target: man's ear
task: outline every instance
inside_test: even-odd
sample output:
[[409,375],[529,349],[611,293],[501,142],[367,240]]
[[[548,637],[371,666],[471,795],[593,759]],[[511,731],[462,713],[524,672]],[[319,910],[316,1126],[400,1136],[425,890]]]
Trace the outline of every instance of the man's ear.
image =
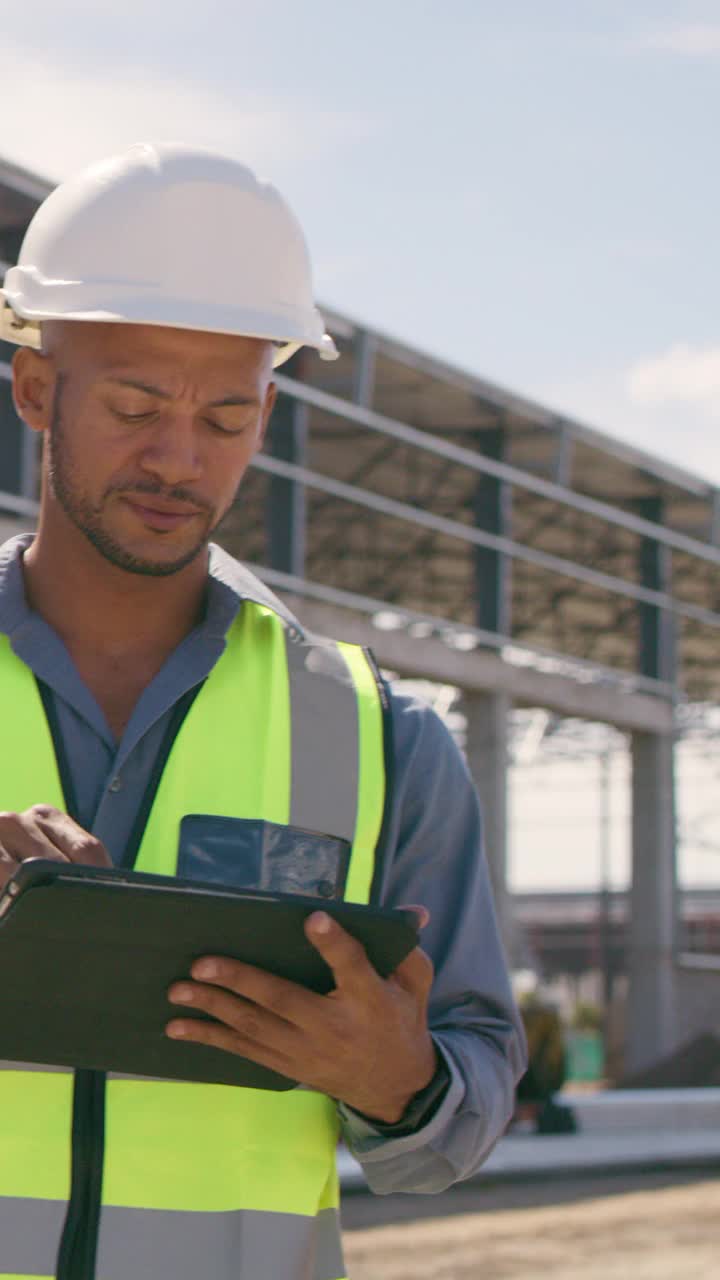
[[18,415],[31,430],[44,431],[49,427],[51,421],[56,375],[53,362],[49,357],[38,351],[27,347],[21,347],[15,353],[12,363],[12,390],[14,406]]
[[277,392],[277,387],[274,382],[270,382],[267,387],[261,413],[261,417],[257,439],[257,447],[256,451],[260,451],[264,444],[271,415],[276,400]]

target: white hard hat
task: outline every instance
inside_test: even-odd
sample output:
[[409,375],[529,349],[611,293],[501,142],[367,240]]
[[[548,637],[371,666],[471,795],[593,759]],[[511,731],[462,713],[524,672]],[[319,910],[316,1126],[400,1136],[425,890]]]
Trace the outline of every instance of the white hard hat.
[[22,345],[39,346],[42,321],[69,320],[157,325],[262,338],[275,343],[274,365],[282,364],[303,344],[316,348],[324,359],[335,359],[338,353],[313,302],[309,254],[299,222],[275,187],[258,179],[249,168],[227,157],[185,146],[138,144],[87,169],[55,189],[36,212],[25,235],[17,265],[8,269],[0,296],[0,338]]

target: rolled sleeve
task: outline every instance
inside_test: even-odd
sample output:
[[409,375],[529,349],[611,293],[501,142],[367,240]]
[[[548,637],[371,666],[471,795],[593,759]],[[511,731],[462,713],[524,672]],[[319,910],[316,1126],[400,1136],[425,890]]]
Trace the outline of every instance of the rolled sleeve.
[[431,916],[420,943],[433,962],[435,973],[429,1010],[429,1027],[450,1071],[450,1084],[442,1103],[427,1122],[410,1135],[389,1137],[347,1108],[339,1108],[344,1141],[363,1169],[371,1189],[380,1195],[396,1191],[435,1193],[475,1173],[490,1153],[512,1115],[516,1084],[526,1067],[526,1053],[522,1025],[512,997],[507,967],[498,933],[482,839],[482,827],[477,796],[461,754],[438,716],[417,700],[395,695],[392,702],[395,733],[395,772],[389,850],[381,901],[387,906],[423,904]]

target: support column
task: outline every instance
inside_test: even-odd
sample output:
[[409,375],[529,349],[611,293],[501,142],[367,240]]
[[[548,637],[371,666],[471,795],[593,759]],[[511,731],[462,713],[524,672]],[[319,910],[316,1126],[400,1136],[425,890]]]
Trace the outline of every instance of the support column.
[[485,845],[500,931],[508,954],[512,959],[515,949],[511,913],[511,904],[507,880],[508,819],[509,718],[511,706],[509,695],[502,693],[473,693],[464,694],[463,709],[467,717],[466,755],[470,771],[479,793],[483,818]]
[[30,431],[18,419],[13,407],[10,381],[3,373],[0,377],[0,427],[2,434],[2,452],[0,456],[0,490],[19,496],[22,492],[22,462],[24,433]]
[[374,396],[376,355],[377,355],[377,336],[359,328],[354,335],[354,359],[352,389],[352,398],[357,404],[371,409]]
[[[629,992],[626,1041],[626,1071],[636,1071],[652,1064],[673,1049],[676,1040],[675,941],[677,906],[674,736],[636,732],[632,737],[632,876],[629,931]],[[640,631],[638,664],[641,674],[673,683],[676,679],[676,643],[674,617],[657,606],[639,604]],[[641,539],[639,566],[642,585],[661,591],[671,590],[670,551],[651,537]],[[644,499],[640,510],[644,518],[660,523],[663,517],[661,499]]]
[[566,423],[559,423],[557,430],[557,446],[553,472],[553,478],[556,484],[570,488],[574,448],[574,443]]
[[650,1066],[672,1050],[676,1042],[675,960],[676,898],[674,768],[674,743],[671,736],[637,732],[632,737],[632,870],[629,969],[630,984],[627,1020],[625,1070],[631,1072]]
[[720,489],[715,489],[713,493],[712,500],[710,524],[710,535],[709,540],[714,545],[720,545]]
[[[478,546],[473,548],[475,587],[475,619],[477,627],[504,635],[510,634],[510,562],[507,556],[493,549]],[[509,483],[495,476],[481,473],[477,478],[474,499],[474,515],[476,528],[502,536],[510,536],[510,515],[511,491]],[[477,432],[478,450],[494,461],[505,461],[505,431],[503,426]]]
[[[463,704],[467,714],[467,739],[466,750],[469,767],[479,793],[483,816],[485,845],[500,931],[507,952],[512,961],[516,950],[507,877],[509,726],[511,703],[507,693],[466,693]],[[474,547],[473,554],[475,589],[475,621],[479,628],[504,635],[510,634],[510,568],[508,557],[490,548]],[[480,473],[476,481],[473,510],[476,527],[498,535],[509,535],[511,491],[508,484],[494,476]],[[476,432],[478,450],[495,461],[505,460],[505,431],[502,425]]]
[[[274,475],[269,480],[268,508],[266,512],[270,567],[301,577],[305,577],[306,539],[306,491],[303,485],[292,479]],[[289,395],[280,393],[273,411],[268,433],[267,449],[271,456],[300,465],[306,465],[308,424],[308,406]]]

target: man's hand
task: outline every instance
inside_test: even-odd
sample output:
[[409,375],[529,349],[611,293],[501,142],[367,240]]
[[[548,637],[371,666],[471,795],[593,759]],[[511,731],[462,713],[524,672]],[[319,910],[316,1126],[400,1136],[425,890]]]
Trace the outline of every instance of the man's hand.
[[112,862],[104,845],[95,837],[87,832],[65,813],[49,805],[37,804],[22,813],[0,812],[0,891],[24,860],[40,858],[97,866],[111,866]]
[[363,947],[326,914],[318,911],[306,920],[306,934],[333,972],[337,988],[326,997],[233,959],[206,956],[192,964],[193,982],[178,982],[169,989],[170,1001],[204,1011],[217,1021],[178,1018],[167,1025],[168,1036],[191,1040],[241,1055],[340,1100],[373,1119],[392,1124],[400,1119],[412,1097],[429,1083],[436,1070],[436,1052],[427,1025],[427,1006],[433,973],[431,960],[416,947],[386,981],[380,978],[368,959]]

